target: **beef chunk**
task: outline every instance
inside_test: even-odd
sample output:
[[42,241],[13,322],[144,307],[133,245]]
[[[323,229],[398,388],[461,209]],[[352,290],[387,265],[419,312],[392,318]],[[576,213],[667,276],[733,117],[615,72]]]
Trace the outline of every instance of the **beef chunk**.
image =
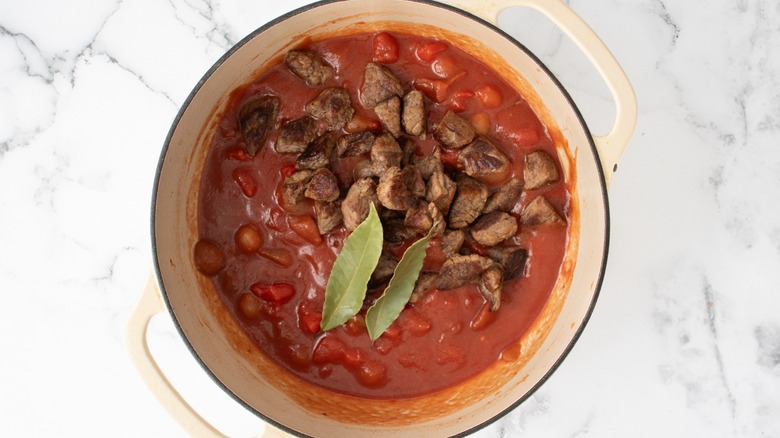
[[556,182],[559,178],[558,170],[552,157],[544,151],[539,150],[531,153],[525,157],[524,170],[525,189],[535,189],[551,183]]
[[396,138],[400,137],[402,133],[401,128],[401,101],[398,96],[394,96],[377,104],[374,109],[377,116],[387,131],[391,133]]
[[487,186],[480,182],[474,179],[464,175],[459,175],[457,182],[457,190],[449,211],[449,227],[455,229],[463,228],[471,224],[480,214],[486,202],[489,192]]
[[313,172],[309,170],[300,170],[285,178],[282,189],[283,200],[286,205],[294,205],[304,199],[307,186],[309,182]]
[[443,264],[436,282],[436,288],[443,290],[454,289],[469,283],[476,281],[483,272],[493,265],[493,261],[489,259],[475,254],[469,255],[456,255],[450,258]]
[[424,180],[429,180],[435,172],[443,172],[444,170],[439,149],[438,148],[434,150],[433,155],[415,159],[414,163],[419,170]]
[[347,134],[339,138],[336,148],[339,157],[344,157],[357,156],[369,152],[376,137],[374,133],[370,131],[363,131],[354,133]]
[[458,253],[465,240],[466,234],[464,230],[446,230],[443,234],[441,241],[441,245],[442,251],[445,257],[449,258]]
[[374,202],[377,207],[379,205],[376,193],[376,183],[370,178],[363,178],[356,181],[350,188],[341,205],[341,212],[342,210],[344,224],[348,231],[353,231],[367,217],[370,209],[370,203]]
[[328,80],[334,76],[333,69],[313,52],[301,51],[292,50],[287,53],[285,57],[285,62],[290,71],[305,81],[307,85],[314,86],[321,86]]
[[389,167],[399,167],[403,156],[403,152],[394,138],[388,134],[383,134],[376,138],[372,146],[370,153],[371,160],[375,174],[381,176]]
[[429,203],[418,201],[414,206],[407,210],[406,215],[404,220],[404,224],[412,228],[421,234],[427,234],[435,224],[436,228],[432,231],[431,236],[436,237],[440,236],[444,233],[446,226],[443,216],[433,203]]
[[340,202],[330,202],[316,201],[314,205],[316,220],[319,232],[322,235],[329,233],[337,228],[342,223],[343,217],[340,206]]
[[316,118],[326,120],[331,130],[339,130],[348,122],[349,122],[354,114],[354,110],[351,104],[351,99],[348,91],[343,88],[327,88],[320,93],[315,99],[306,105],[305,110],[310,114]]
[[413,206],[416,201],[406,183],[406,179],[403,173],[399,167],[393,166],[386,170],[380,178],[377,193],[378,198],[383,206],[392,210],[407,210]]
[[313,173],[307,188],[305,192],[305,196],[316,201],[326,201],[331,202],[337,200],[340,193],[336,176],[328,169],[323,167],[316,170]]
[[423,93],[418,90],[412,90],[404,96],[403,101],[402,120],[403,128],[409,135],[418,136],[422,135],[425,131],[426,125],[426,116],[424,98]]
[[488,200],[482,213],[490,213],[496,211],[511,212],[520,200],[524,186],[522,180],[513,177],[502,185]]
[[434,225],[434,229],[431,233],[431,237],[442,237],[446,229],[446,222],[443,215],[433,203],[428,203],[428,213],[432,220]]
[[298,157],[296,161],[296,169],[310,169],[312,170],[328,166],[332,152],[335,146],[335,141],[331,135],[326,134],[314,140]]
[[417,145],[414,141],[410,139],[405,139],[403,146],[403,153],[401,165],[406,166],[413,163],[415,159],[417,150]]
[[370,161],[366,160],[367,161],[361,161],[356,164],[353,170],[353,176],[355,180],[363,178],[372,177],[377,176],[373,165]]
[[501,302],[501,298],[503,279],[503,271],[500,265],[495,263],[482,273],[478,287],[478,289],[481,294],[490,305],[490,311],[495,311],[499,309]]
[[425,197],[426,193],[426,185],[421,175],[419,170],[416,166],[412,165],[407,165],[402,171],[406,180],[407,187],[409,188],[413,196],[417,198],[421,198]]
[[436,170],[432,175],[428,181],[426,189],[426,200],[435,204],[438,209],[444,214],[448,213],[451,207],[452,201],[455,196],[457,188],[456,184],[447,176],[442,171]]
[[317,123],[315,119],[307,115],[291,121],[286,122],[281,129],[275,145],[276,151],[280,153],[302,153],[306,148],[317,136]]
[[360,91],[360,98],[362,105],[366,108],[371,108],[395,95],[400,96],[403,94],[403,88],[400,82],[390,70],[381,65],[372,62],[367,64],[365,69],[363,82]]
[[521,221],[524,225],[535,226],[533,225],[554,224],[562,224],[566,222],[544,196],[539,196],[527,205],[526,205],[521,213]]
[[244,104],[239,113],[239,120],[240,126],[246,145],[246,153],[253,157],[257,152],[265,143],[270,133],[275,126],[280,104],[280,100],[277,96],[271,95],[265,95]]
[[458,152],[458,162],[462,164],[467,175],[477,178],[482,178],[504,174],[509,170],[510,161],[501,150],[484,137],[479,137],[473,142]]
[[418,236],[417,230],[404,224],[404,219],[393,219],[385,222],[384,225],[384,237],[385,241],[393,243],[398,243],[406,241]]
[[383,252],[380,257],[376,266],[371,276],[368,284],[369,288],[375,288],[389,281],[392,276],[397,265],[398,261],[390,255]]
[[522,275],[524,271],[528,253],[525,249],[518,247],[493,247],[488,250],[488,256],[502,266],[504,274],[503,273],[504,280],[509,280]]
[[426,293],[434,288],[436,283],[437,274],[428,272],[421,272],[418,277],[413,290],[410,297],[409,302],[413,304],[419,301]]
[[452,111],[448,111],[434,131],[434,137],[448,148],[454,148],[459,149],[473,141],[476,133],[470,122],[457,115]]
[[515,235],[518,229],[517,222],[515,217],[503,212],[493,212],[482,216],[478,219],[470,229],[470,233],[473,239],[484,246],[492,247],[505,240]]

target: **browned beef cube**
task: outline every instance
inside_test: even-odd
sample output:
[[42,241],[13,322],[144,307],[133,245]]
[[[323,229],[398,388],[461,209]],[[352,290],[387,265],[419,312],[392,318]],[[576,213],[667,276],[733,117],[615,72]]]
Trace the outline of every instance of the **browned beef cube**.
[[387,131],[391,133],[396,138],[400,137],[402,133],[401,128],[401,101],[398,96],[394,96],[377,104],[374,109],[377,116]]
[[270,133],[275,126],[280,104],[280,100],[277,96],[271,95],[266,95],[250,101],[243,105],[239,113],[239,120],[242,133],[246,143],[246,153],[253,157],[257,152],[265,143]]
[[490,213],[496,211],[511,212],[519,201],[522,195],[523,187],[523,181],[513,177],[502,185],[488,200],[482,213]]
[[426,272],[421,272],[419,275],[409,300],[409,302],[413,304],[419,301],[428,291],[432,290],[435,286],[438,275],[434,273]]
[[503,282],[503,271],[500,265],[495,263],[486,270],[481,275],[478,289],[481,294],[490,305],[490,311],[495,311],[499,309],[501,302],[501,297]]
[[367,217],[370,209],[370,203],[373,202],[378,207],[379,205],[376,193],[376,183],[370,178],[363,178],[356,181],[350,188],[341,205],[341,212],[342,210],[344,224],[347,230],[352,231]]
[[477,280],[482,273],[495,263],[492,260],[475,254],[469,255],[455,255],[448,259],[443,265],[439,273],[436,284],[437,288],[443,290],[454,289]]
[[443,172],[444,171],[439,149],[438,148],[434,150],[433,155],[415,159],[414,163],[419,170],[424,180],[429,180],[435,172]]
[[438,209],[444,214],[448,213],[450,209],[457,190],[456,184],[446,175],[442,171],[436,170],[432,175],[428,181],[426,189],[426,200],[435,204]]
[[322,236],[334,230],[342,224],[343,216],[341,211],[340,202],[330,202],[316,201],[314,205],[316,220],[319,232]]
[[379,200],[384,207],[393,210],[407,210],[413,206],[416,201],[406,183],[406,179],[402,171],[399,167],[394,166],[387,169],[380,178],[377,190],[377,195]]
[[544,151],[539,150],[531,153],[525,157],[524,172],[525,188],[530,190],[535,189],[554,182],[558,181],[559,177],[558,169],[552,157]]
[[539,196],[524,207],[523,211],[521,213],[521,222],[525,225],[531,226],[549,224],[563,224],[566,222],[544,196]]
[[361,161],[356,164],[353,170],[353,176],[355,180],[368,177],[372,177],[377,176],[372,162],[368,160],[364,160],[366,161]]
[[431,233],[431,237],[439,237],[444,233],[446,226],[443,216],[433,203],[429,203],[418,201],[414,206],[407,210],[406,215],[404,220],[404,224],[414,229],[420,234],[427,234],[435,224],[435,228]]
[[313,172],[309,170],[300,170],[285,178],[282,189],[283,200],[286,205],[294,205],[304,199],[306,189]]
[[505,280],[509,280],[523,275],[528,254],[527,250],[519,247],[493,247],[488,250],[488,256],[498,263],[503,267]]
[[419,170],[416,166],[412,165],[407,165],[402,171],[406,180],[406,183],[410,190],[413,196],[417,198],[424,198],[426,194],[426,185],[421,175]]
[[426,116],[424,98],[423,93],[418,90],[412,90],[404,96],[403,101],[402,120],[403,128],[409,135],[418,136],[422,135],[425,131],[426,127]]
[[405,225],[403,219],[393,219],[384,222],[384,237],[385,241],[393,243],[400,243],[411,239],[417,237],[418,233],[415,229]]
[[403,152],[394,138],[388,134],[383,134],[376,138],[371,148],[370,155],[374,173],[380,176],[390,167],[399,167],[403,156]]
[[376,137],[374,133],[370,131],[362,131],[359,132],[347,134],[339,138],[336,148],[339,157],[346,157],[362,155],[369,152]]
[[290,71],[305,81],[307,85],[314,86],[321,86],[328,80],[334,76],[333,69],[313,52],[292,50],[287,53],[285,57],[285,62]]
[[515,235],[518,229],[517,222],[515,217],[503,212],[493,212],[482,216],[474,223],[470,230],[470,233],[473,239],[482,245],[490,247],[494,246]]
[[343,88],[327,88],[320,93],[315,99],[307,104],[305,108],[307,112],[316,118],[326,120],[331,130],[340,130],[346,123],[350,121],[354,113],[349,92]]
[[296,161],[296,169],[310,169],[312,170],[328,166],[330,162],[330,158],[335,146],[335,142],[332,136],[328,134],[324,134],[313,141],[298,157]]
[[480,179],[498,174],[505,174],[509,169],[510,162],[504,153],[497,147],[484,137],[480,137],[458,152],[458,162],[462,164],[467,175]]
[[456,254],[461,248],[465,240],[466,235],[465,230],[446,230],[443,234],[441,241],[441,248],[445,257],[449,258]]
[[393,274],[398,262],[397,260],[387,253],[383,252],[380,257],[376,266],[371,276],[368,284],[369,288],[375,288],[389,281]]
[[449,211],[449,227],[455,229],[463,228],[471,224],[480,214],[487,200],[489,191],[486,185],[472,178],[461,174],[457,180],[457,190]]
[[406,139],[403,144],[403,154],[401,163],[401,167],[403,167],[413,163],[416,157],[417,145],[414,141],[410,139]]
[[315,119],[307,115],[291,121],[286,122],[281,129],[275,145],[276,151],[280,153],[302,153],[306,148],[317,136],[317,123]]
[[305,196],[316,201],[324,201],[331,202],[338,199],[340,193],[337,178],[329,169],[324,167],[316,170],[313,173],[305,193]]
[[470,122],[454,113],[453,111],[448,111],[434,131],[434,137],[448,148],[454,148],[459,149],[472,142],[476,134],[474,129]]
[[428,213],[431,218],[433,222],[433,231],[431,231],[431,237],[442,237],[447,228],[445,227],[447,226],[446,221],[443,215],[433,203],[428,203]]
[[403,88],[400,82],[390,70],[381,65],[372,62],[367,64],[364,74],[364,79],[360,91],[360,98],[362,105],[366,108],[371,108],[395,95],[400,96],[403,94]]

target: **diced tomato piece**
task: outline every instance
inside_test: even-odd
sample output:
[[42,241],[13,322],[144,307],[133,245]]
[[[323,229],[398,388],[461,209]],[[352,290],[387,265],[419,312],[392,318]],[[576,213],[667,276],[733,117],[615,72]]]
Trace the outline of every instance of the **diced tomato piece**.
[[530,107],[524,103],[519,103],[499,111],[496,117],[496,131],[505,135],[519,146],[532,146],[540,141],[543,128]]
[[373,119],[368,118],[359,114],[355,114],[349,122],[345,125],[344,130],[349,133],[355,133],[365,131],[367,130],[372,131],[376,131],[380,130],[382,126],[380,121]]
[[317,310],[312,310],[312,305],[307,302],[303,302],[298,307],[298,326],[303,333],[312,335],[318,333],[320,330],[320,325],[322,318],[322,312]]
[[372,387],[378,387],[383,385],[387,379],[387,369],[385,365],[377,361],[370,360],[361,364],[358,373],[358,379],[363,386]]
[[256,194],[257,190],[257,184],[253,177],[250,169],[242,168],[238,168],[233,171],[232,175],[234,179],[239,186],[242,191],[246,196],[251,198]]
[[323,241],[322,237],[319,233],[319,229],[313,217],[308,215],[303,215],[301,216],[289,216],[287,221],[291,229],[302,238],[313,245],[320,245]]
[[226,150],[226,157],[232,159],[240,161],[250,161],[253,159],[246,152],[245,148],[233,147]]
[[281,249],[264,249],[260,251],[260,255],[273,262],[281,266],[286,267],[290,267],[293,263],[293,259],[292,255],[289,251]]
[[399,44],[395,37],[385,32],[380,32],[373,37],[373,61],[381,63],[395,63],[399,58]]
[[447,78],[458,77],[463,74],[465,74],[465,72],[458,64],[453,57],[446,55],[441,55],[431,65],[431,69],[434,74],[442,78]]
[[497,312],[492,312],[490,309],[490,304],[486,302],[485,303],[472,319],[470,323],[470,328],[475,331],[479,331],[482,330],[491,324],[495,319]]
[[458,149],[440,148],[440,155],[441,161],[444,167],[448,170],[462,170],[462,165],[458,161]]
[[445,101],[449,85],[448,81],[442,80],[434,80],[423,78],[413,81],[413,86],[430,99],[438,103]]
[[440,53],[447,49],[448,47],[446,44],[440,41],[434,41],[423,45],[417,48],[416,53],[417,57],[422,61],[428,63],[432,62],[436,57]]
[[487,256],[488,248],[474,240],[468,237],[464,242],[463,246],[469,250],[472,254],[476,254],[482,256]]
[[401,317],[399,320],[403,330],[410,333],[415,336],[423,336],[431,330],[432,324],[431,320],[410,309],[403,312]]
[[495,108],[499,106],[503,101],[503,97],[500,91],[495,87],[491,85],[484,85],[476,88],[475,93],[478,98],[485,108]]
[[340,363],[344,358],[346,347],[344,343],[334,336],[326,335],[320,338],[314,348],[312,356],[312,361],[316,364],[333,364]]
[[475,93],[469,90],[457,90],[451,94],[446,106],[455,112],[461,112],[465,110],[467,101],[475,96]]
[[365,362],[365,359],[363,351],[357,348],[354,348],[345,350],[344,359],[344,366],[349,367],[355,368],[361,365]]
[[446,260],[446,257],[442,250],[441,243],[441,239],[431,239],[426,250],[426,256],[424,260],[423,267],[427,270],[438,271]]
[[279,305],[288,302],[295,294],[295,289],[292,285],[285,283],[275,283],[268,285],[260,283],[256,283],[250,286],[250,290],[258,297],[267,302]]
[[281,170],[281,173],[284,178],[286,178],[290,176],[296,172],[296,169],[295,164],[290,164],[283,166]]
[[385,330],[381,336],[390,339],[397,339],[400,337],[401,333],[401,329],[397,321],[395,322],[394,322]]
[[297,343],[291,343],[285,346],[285,351],[287,358],[289,362],[293,367],[298,369],[305,370],[311,363],[310,361],[308,348],[301,344]]
[[365,317],[359,314],[352,317],[344,324],[344,328],[347,333],[352,336],[358,336],[366,333]]

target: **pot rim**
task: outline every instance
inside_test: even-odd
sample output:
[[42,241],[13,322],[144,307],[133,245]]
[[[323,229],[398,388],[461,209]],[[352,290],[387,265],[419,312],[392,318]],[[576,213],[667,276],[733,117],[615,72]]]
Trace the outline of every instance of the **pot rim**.
[[[607,184],[600,157],[590,130],[575,102],[560,81],[538,57],[520,42],[494,24],[460,8],[433,0],[396,0],[418,3],[441,8],[450,11],[477,22],[496,33],[530,57],[557,87],[571,107],[588,140],[588,145],[597,164],[596,169],[605,209],[603,256],[593,292],[593,296],[578,328],[558,358],[537,383],[527,392],[506,408],[484,421],[464,431],[452,436],[464,437],[474,433],[492,424],[519,406],[531,396],[551,377],[571,351],[579,339],[589,321],[599,297],[607,266],[610,238],[610,214]],[[295,16],[326,5],[352,0],[321,0],[298,8],[281,15],[257,28],[231,47],[211,66],[195,85],[179,109],[165,138],[158,162],[153,183],[150,222],[152,255],[155,275],[165,307],[186,347],[212,381],[234,400],[265,422],[294,436],[310,437],[270,418],[247,403],[238,396],[219,379],[198,354],[185,334],[171,306],[161,272],[158,255],[155,225],[156,210],[160,179],[163,167],[172,138],[184,114],[207,80],[237,51],[266,30]]]

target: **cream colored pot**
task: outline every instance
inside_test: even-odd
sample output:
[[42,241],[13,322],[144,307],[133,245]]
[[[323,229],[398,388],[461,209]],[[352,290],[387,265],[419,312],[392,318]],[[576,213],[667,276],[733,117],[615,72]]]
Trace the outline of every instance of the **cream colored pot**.
[[[153,241],[157,281],[152,280],[131,321],[129,342],[136,365],[150,387],[187,430],[196,435],[219,433],[200,418],[173,389],[155,363],[145,342],[145,330],[150,317],[161,310],[157,282],[165,304],[187,345],[206,371],[236,400],[267,421],[293,434],[316,436],[383,437],[449,436],[467,433],[488,424],[522,402],[544,382],[571,349],[593,309],[605,269],[609,232],[607,185],[617,161],[632,134],[636,119],[636,101],[630,84],[611,54],[584,22],[559,0],[487,1],[482,5],[464,0],[456,7],[429,1],[391,0],[349,0],[318,3],[292,12],[260,28],[237,45],[206,74],[185,103],[173,125],[162,154],[155,187],[153,207]],[[231,90],[252,80],[263,68],[303,39],[358,32],[370,32],[387,29],[442,38],[480,57],[520,89],[549,128],[573,195],[571,206],[571,233],[564,265],[553,294],[531,331],[519,342],[516,359],[500,361],[475,378],[452,389],[411,400],[387,401],[363,400],[332,393],[302,382],[281,370],[258,351],[225,310],[209,281],[195,271],[191,252],[197,237],[198,191],[202,167],[217,120]],[[512,5],[530,6],[546,14],[577,42],[603,76],[617,103],[617,118],[610,133],[604,137],[593,138],[573,102],[550,72],[522,46],[492,25],[500,11]]]

